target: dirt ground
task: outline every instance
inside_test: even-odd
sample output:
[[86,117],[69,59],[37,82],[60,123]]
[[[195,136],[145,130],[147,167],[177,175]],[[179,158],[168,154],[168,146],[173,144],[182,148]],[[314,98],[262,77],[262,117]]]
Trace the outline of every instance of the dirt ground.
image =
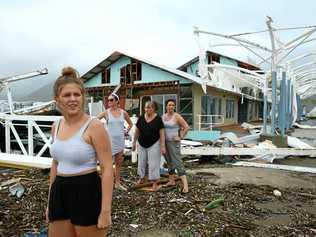
[[[108,236],[168,237],[179,236],[185,237],[194,236],[308,236],[316,236],[316,174],[299,173],[256,168],[230,167],[232,166],[213,164],[205,160],[185,165],[189,170],[190,190],[189,194],[180,194],[181,187],[179,183],[174,187],[164,187],[157,192],[151,192],[131,190],[127,191],[114,190],[112,216],[113,226]],[[25,188],[25,194],[20,198],[9,196],[8,185],[0,188],[0,236],[20,236],[24,233],[31,232],[39,232],[47,227],[43,215],[47,202],[48,173],[40,170],[25,170],[21,171],[7,169],[0,171],[0,184],[13,178],[20,178],[20,182]],[[136,166],[126,162],[121,175],[127,187],[133,187],[136,180]],[[216,208],[209,210],[204,209],[209,202],[224,197],[224,204]],[[276,189],[281,192],[281,196],[277,197],[272,193]]]

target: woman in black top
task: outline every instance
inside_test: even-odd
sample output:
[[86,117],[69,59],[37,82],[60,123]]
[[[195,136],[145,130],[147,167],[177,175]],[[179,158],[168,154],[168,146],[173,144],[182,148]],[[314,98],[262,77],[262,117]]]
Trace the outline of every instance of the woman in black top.
[[136,142],[138,139],[138,174],[140,177],[138,183],[144,183],[145,180],[146,168],[148,162],[148,175],[149,181],[153,181],[153,190],[155,191],[159,189],[158,183],[160,176],[160,165],[161,155],[165,153],[165,139],[164,126],[161,117],[156,113],[157,107],[157,103],[153,101],[148,101],[145,105],[145,114],[141,116],[138,120],[136,124],[136,129],[133,141],[133,151],[135,151],[136,146]]

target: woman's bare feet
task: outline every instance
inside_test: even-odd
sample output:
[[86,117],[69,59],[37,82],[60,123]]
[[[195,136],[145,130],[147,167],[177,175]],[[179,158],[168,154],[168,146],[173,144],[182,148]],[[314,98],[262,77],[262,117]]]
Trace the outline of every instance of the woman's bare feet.
[[176,185],[175,178],[175,174],[169,174],[169,179],[168,183],[167,183],[163,186],[167,187],[174,186]]
[[144,184],[145,182],[145,178],[140,178],[137,182],[137,184]]
[[152,186],[152,190],[154,191],[158,191],[161,187],[161,185],[159,185],[157,181],[154,181]]
[[182,188],[181,192],[184,193],[188,193],[189,191],[188,183],[186,175],[181,175],[183,176],[180,176],[182,183],[183,188]]
[[168,181],[170,182],[168,182],[162,186],[164,186],[165,187],[169,187],[174,186],[177,184],[174,182]]

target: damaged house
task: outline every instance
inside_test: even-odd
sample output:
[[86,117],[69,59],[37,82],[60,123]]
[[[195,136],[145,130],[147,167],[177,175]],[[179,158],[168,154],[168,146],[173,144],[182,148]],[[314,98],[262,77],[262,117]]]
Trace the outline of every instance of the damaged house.
[[[87,72],[82,76],[85,85],[86,91],[89,96],[93,97],[93,101],[102,101],[105,106],[107,105],[107,98],[110,93],[115,90],[120,97],[120,106],[126,110],[129,114],[138,116],[144,112],[144,106],[147,100],[155,100],[159,106],[158,114],[162,114],[165,109],[165,101],[171,98],[176,100],[177,106],[177,110],[194,129],[208,129],[212,126],[219,126],[235,124],[242,122],[258,120],[262,102],[260,93],[253,93],[252,88],[234,89],[234,83],[230,83],[233,88],[227,88],[215,85],[207,86],[207,93],[205,94],[202,89],[202,80],[197,73],[198,63],[198,57],[181,66],[177,69],[171,68],[153,63],[146,60],[116,51]],[[236,65],[252,70],[260,70],[259,68],[212,52],[208,52],[207,56],[209,63],[216,62],[223,64]],[[222,76],[225,85],[229,84],[224,80],[230,80],[226,74]]]

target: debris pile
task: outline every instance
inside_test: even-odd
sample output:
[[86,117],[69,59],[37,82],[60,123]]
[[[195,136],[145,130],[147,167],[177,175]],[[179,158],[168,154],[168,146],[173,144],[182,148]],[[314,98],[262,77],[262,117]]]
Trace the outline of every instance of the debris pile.
[[[157,192],[140,191],[134,188],[137,179],[136,174],[136,167],[126,161],[122,173],[123,183],[129,187],[128,191],[114,190],[113,200],[112,227],[109,236],[143,236],[142,233],[151,233],[145,236],[163,236],[163,233],[168,233],[168,236],[250,236],[316,236],[316,187],[300,189],[295,188],[277,189],[283,195],[276,195],[275,187],[235,183],[226,185],[216,185],[209,180],[215,176],[202,172],[189,176],[190,184],[190,192],[182,195],[179,181],[175,187],[163,187]],[[0,172],[0,236],[19,236],[26,233],[38,233],[47,227],[43,214],[47,204],[48,180],[48,172],[33,170],[8,170]],[[24,190],[21,196],[17,197],[17,192],[22,192],[20,188],[13,196],[10,191],[16,184]],[[316,176],[311,175],[311,179],[316,180]],[[196,169],[200,164],[195,164]],[[211,163],[206,166],[212,167]]]
[[44,218],[44,212],[47,203],[48,187],[48,171],[36,170],[37,169],[25,170],[20,170],[8,169],[0,171],[0,236],[19,236],[30,231],[36,233],[46,226]]

